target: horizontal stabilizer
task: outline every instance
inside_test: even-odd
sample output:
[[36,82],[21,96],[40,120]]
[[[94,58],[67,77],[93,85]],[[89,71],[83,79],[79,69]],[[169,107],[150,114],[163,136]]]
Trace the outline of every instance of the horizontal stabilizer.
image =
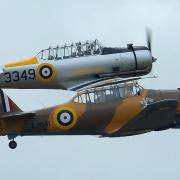
[[31,118],[35,116],[37,114],[33,112],[26,113],[24,112],[19,112],[21,113],[13,113],[1,116],[0,119],[1,120],[13,120],[26,118],[27,120],[27,118]]

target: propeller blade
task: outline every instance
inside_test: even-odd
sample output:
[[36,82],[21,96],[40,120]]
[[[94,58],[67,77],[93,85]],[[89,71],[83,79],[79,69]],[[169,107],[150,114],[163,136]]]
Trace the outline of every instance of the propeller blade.
[[152,32],[150,28],[147,28],[146,31],[147,44],[148,48],[150,51],[151,53],[152,47]]

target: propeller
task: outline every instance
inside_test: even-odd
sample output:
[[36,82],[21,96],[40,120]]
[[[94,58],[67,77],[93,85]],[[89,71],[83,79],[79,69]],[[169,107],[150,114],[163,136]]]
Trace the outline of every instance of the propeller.
[[151,50],[152,44],[152,32],[150,28],[146,28],[146,32],[147,44],[148,48],[150,51],[151,53],[152,48]]
[[[152,32],[150,28],[148,26],[146,29],[146,36],[147,46],[149,50],[151,53],[152,55]],[[154,63],[157,59],[152,56],[152,59]]]

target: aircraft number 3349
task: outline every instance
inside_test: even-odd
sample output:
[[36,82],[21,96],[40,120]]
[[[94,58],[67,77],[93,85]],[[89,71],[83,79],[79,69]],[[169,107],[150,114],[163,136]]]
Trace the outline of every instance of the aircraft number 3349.
[[6,72],[5,75],[6,79],[5,77],[5,82],[8,83],[14,81],[20,81],[21,79],[23,80],[34,79],[36,78],[36,74],[34,69],[26,69],[28,70],[24,70],[21,72],[16,71],[10,72]]

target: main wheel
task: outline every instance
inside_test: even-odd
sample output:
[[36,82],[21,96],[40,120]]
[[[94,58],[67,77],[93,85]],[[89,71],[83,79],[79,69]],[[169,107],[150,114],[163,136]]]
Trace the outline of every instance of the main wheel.
[[9,148],[14,149],[18,146],[17,145],[16,141],[13,140],[9,142]]

